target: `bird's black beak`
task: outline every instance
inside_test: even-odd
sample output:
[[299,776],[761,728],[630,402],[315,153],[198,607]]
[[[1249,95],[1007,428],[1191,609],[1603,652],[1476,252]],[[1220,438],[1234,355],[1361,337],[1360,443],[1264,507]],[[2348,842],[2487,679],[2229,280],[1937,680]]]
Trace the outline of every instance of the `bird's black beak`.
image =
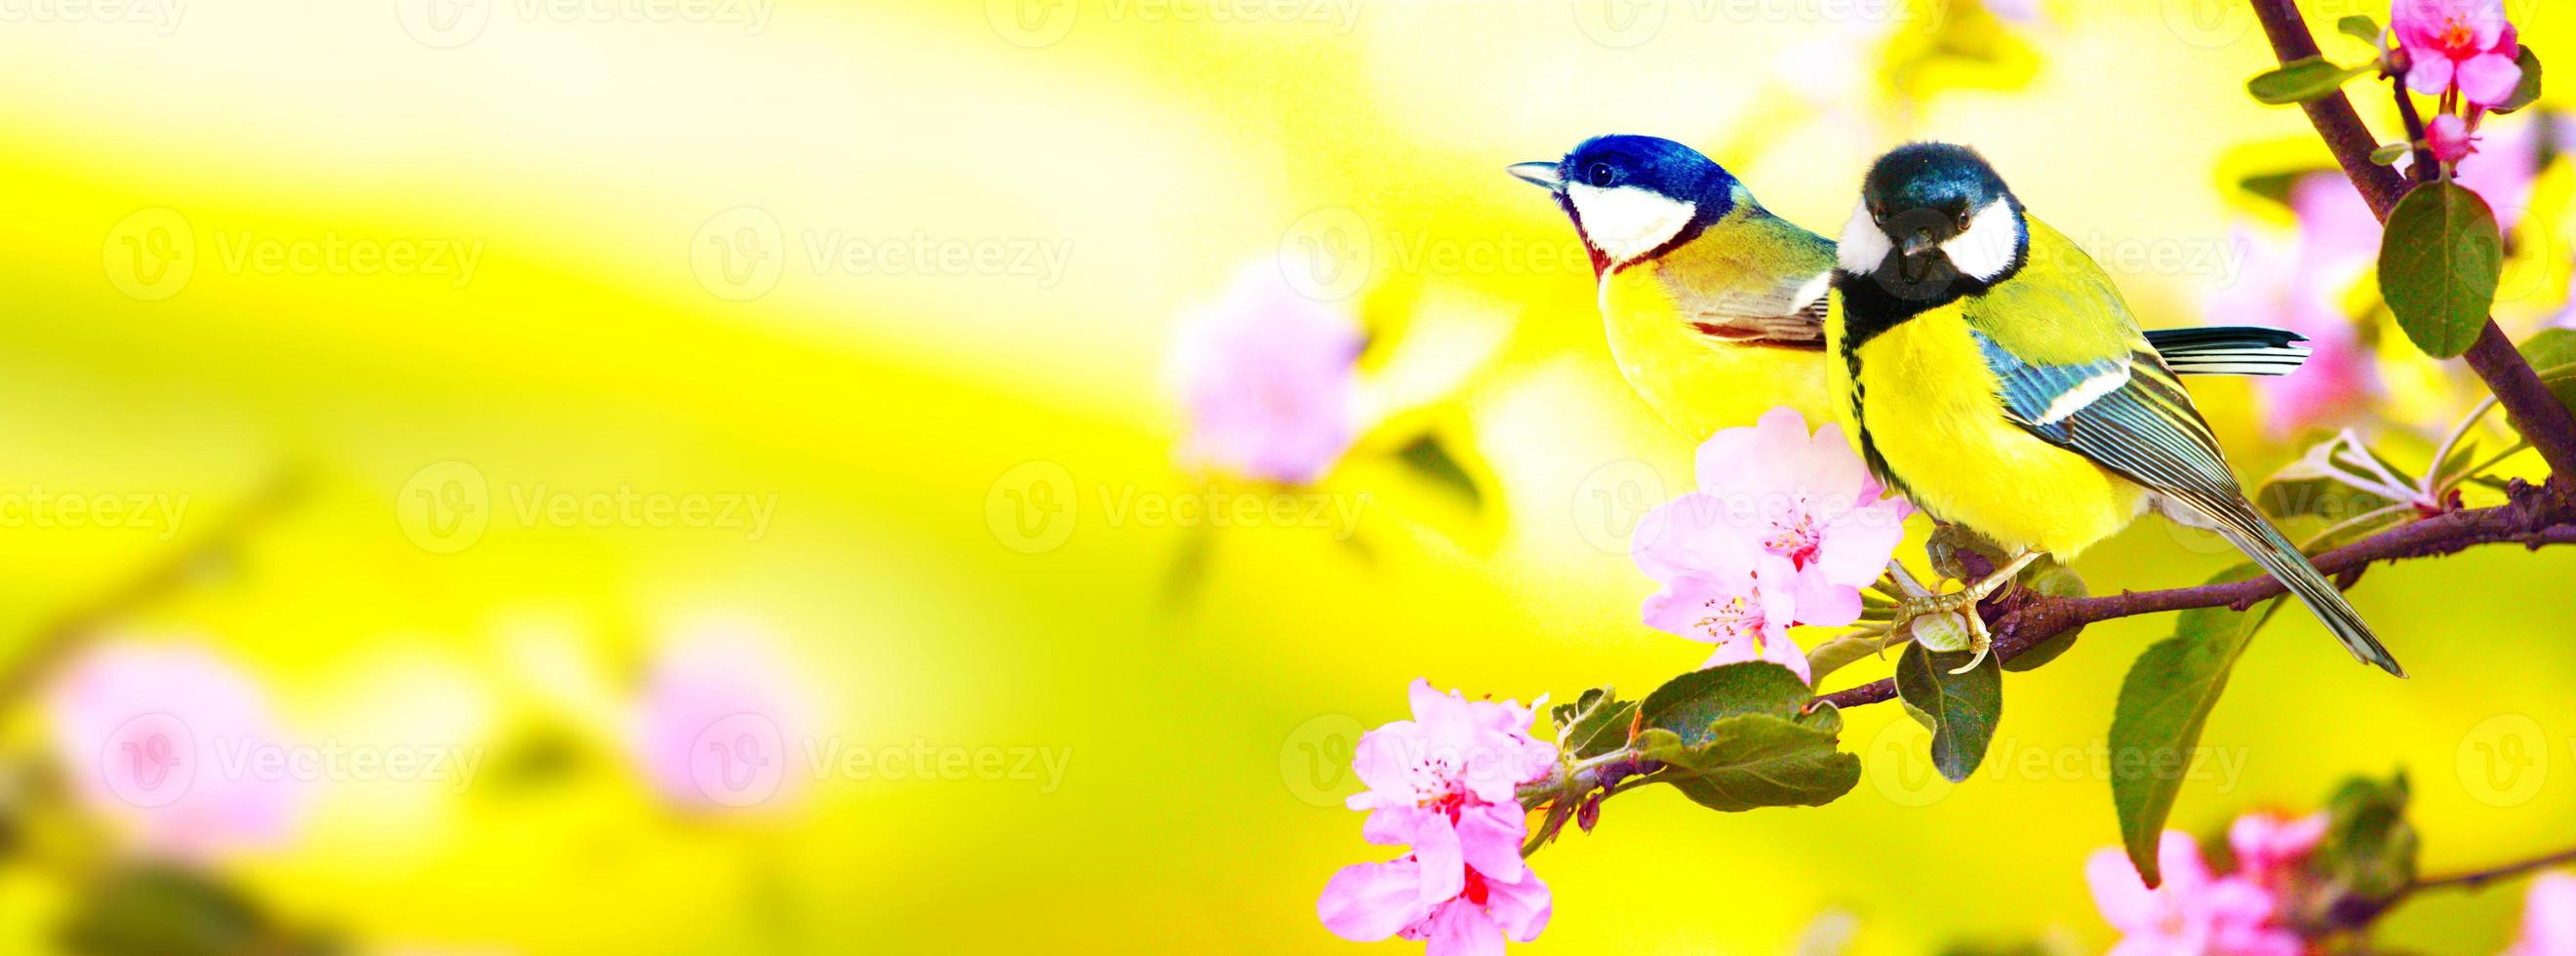
[[1918,229],[1904,239],[1900,248],[1904,257],[1910,260],[1915,259],[1938,246],[1939,241],[1930,229]]
[[1515,177],[1554,192],[1564,192],[1564,182],[1556,162],[1535,161],[1515,164],[1507,167],[1507,171]]
[[1939,249],[1939,240],[1930,229],[1916,229],[1902,240],[1900,247],[1899,266],[1900,274],[1909,282],[1922,282],[1931,272],[1931,258]]

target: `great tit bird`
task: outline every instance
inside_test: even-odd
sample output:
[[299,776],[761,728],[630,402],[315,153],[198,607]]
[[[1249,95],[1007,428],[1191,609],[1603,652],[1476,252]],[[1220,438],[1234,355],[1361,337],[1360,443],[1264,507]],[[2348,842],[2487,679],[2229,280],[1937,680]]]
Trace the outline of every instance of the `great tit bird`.
[[[1829,420],[1823,323],[1835,244],[1765,210],[1742,184],[1707,156],[1670,139],[1612,134],[1587,140],[1558,161],[1513,164],[1511,174],[1550,190],[1575,225],[1593,264],[1609,343],[1621,373],[1646,402],[1683,433],[1697,438],[1750,419],[1753,405],[1789,404],[1814,421]],[[2298,335],[2273,329],[2234,327],[2159,331],[2147,335],[2179,373],[2278,375],[2294,370],[2309,352]]]
[[[1840,241],[1827,329],[1831,385],[1843,420],[1873,472],[1933,516],[1970,527],[2019,554],[2005,568],[1960,592],[1910,604],[1902,613],[1967,610],[2042,553],[2069,559],[2151,509],[2181,523],[2216,530],[2305,602],[2354,656],[2402,678],[2403,671],[2337,589],[2247,501],[2209,428],[2165,359],[2159,356],[2104,272],[2080,247],[2027,212],[1986,160],[1964,146],[1917,142],[1877,159]],[[1966,614],[1982,650],[1982,624]]]

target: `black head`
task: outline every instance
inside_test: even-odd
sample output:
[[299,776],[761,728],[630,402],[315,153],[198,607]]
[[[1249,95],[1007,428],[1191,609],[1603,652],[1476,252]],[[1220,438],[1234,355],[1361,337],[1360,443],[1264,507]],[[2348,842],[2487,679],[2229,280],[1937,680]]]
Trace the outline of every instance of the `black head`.
[[1512,174],[1553,191],[1590,248],[1597,270],[1614,268],[1652,255],[1696,236],[1701,229],[1726,215],[1736,205],[1738,182],[1722,167],[1694,149],[1672,140],[1639,135],[1606,135],[1580,143],[1560,161],[1524,163],[1509,167]]
[[1967,147],[1944,143],[1914,143],[1882,155],[1864,179],[1861,202],[1841,239],[1840,264],[1846,275],[1872,278],[1899,299],[1938,302],[1981,291],[2018,270],[2027,258],[2028,234],[2020,203],[1988,162]]

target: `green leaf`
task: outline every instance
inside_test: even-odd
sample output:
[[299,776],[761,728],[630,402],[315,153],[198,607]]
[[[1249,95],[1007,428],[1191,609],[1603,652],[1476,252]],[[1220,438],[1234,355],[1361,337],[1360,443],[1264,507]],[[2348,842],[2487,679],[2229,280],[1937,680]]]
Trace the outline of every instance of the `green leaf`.
[[2329,478],[2305,478],[2301,479],[2277,479],[2264,484],[2256,495],[2256,503],[2261,510],[2278,520],[2313,517],[2337,522],[2394,504],[2384,497],[2360,490]]
[[2410,339],[2421,349],[2436,358],[2452,358],[2464,353],[2487,325],[2502,267],[2502,238],[2492,211],[2475,192],[2448,181],[2418,185],[2402,199],[2387,220],[2378,269],[2383,297]]
[[1826,676],[1857,661],[1875,656],[1883,651],[1885,639],[1882,635],[1866,633],[1854,633],[1835,637],[1820,643],[1808,651],[1807,658],[1811,677],[1820,682]]
[[2336,93],[2348,81],[2376,69],[2375,63],[2356,67],[2343,67],[2319,57],[2308,57],[2260,74],[2248,81],[2248,90],[2257,101],[2270,105],[2287,105],[2303,103]]
[[2381,26],[2372,18],[2365,15],[2348,15],[2338,20],[2337,27],[2340,32],[2377,48],[2384,35]]
[[2408,153],[2412,148],[2410,144],[2399,143],[2380,146],[2369,155],[2370,161],[2376,165],[2389,166]]
[[[2023,571],[2018,580],[2021,585],[2047,597],[2082,597],[2090,593],[2081,577],[2072,569],[2049,557],[2044,556]],[[2052,661],[2072,647],[2084,629],[2079,624],[2024,650],[2002,664],[2003,670],[2016,673],[2034,670]]]
[[327,953],[338,949],[322,940],[303,937],[279,925],[245,895],[204,875],[176,868],[149,867],[113,873],[87,888],[60,931],[64,948],[75,953],[105,956],[237,956],[244,954],[277,954],[281,956]]
[[2518,350],[2535,369],[2548,369],[2576,363],[2576,329],[2562,328],[2550,328],[2533,335],[2518,346]]
[[[2122,685],[2108,737],[2113,802],[2126,850],[2148,887],[2161,883],[2156,856],[2158,844],[2200,734],[2224,687],[2230,672],[2254,634],[2281,604],[2277,597],[2241,614],[2224,608],[2192,609],[2179,614],[2174,636],[2149,647],[2135,660]],[[2255,572],[2251,565],[2237,565],[2212,579],[2212,583],[2235,580]]]
[[1649,779],[1672,784],[1694,802],[1719,811],[1735,812],[1770,806],[1820,806],[1839,797],[1857,785],[1861,771],[1859,758],[1834,747],[1841,726],[1839,717],[1829,706],[1803,720],[1762,713],[1734,714],[1707,727],[1699,743],[1685,743],[1680,735],[1661,728],[1641,732],[1639,743],[1646,756],[1667,764]]
[[1420,476],[1455,496],[1472,509],[1482,508],[1483,494],[1476,481],[1435,435],[1426,432],[1396,452],[1396,458]]
[[1633,701],[1618,701],[1612,688],[1605,686],[1584,691],[1576,702],[1551,707],[1551,716],[1563,747],[1576,760],[1593,757],[1626,746],[1628,729],[1638,705]]
[[2541,61],[2529,46],[2520,46],[2516,62],[2521,70],[2521,78],[2515,90],[2504,103],[2492,108],[2492,112],[2500,114],[2511,113],[2526,107],[2537,101],[2542,91],[2543,71]]
[[1952,783],[1965,781],[1982,761],[1997,727],[2002,710],[2000,664],[1992,654],[1964,673],[1950,673],[1975,656],[1969,652],[1935,653],[1919,645],[1908,645],[1899,657],[1894,678],[1898,694],[1934,732],[1930,747],[1934,766]]
[[1765,714],[1785,719],[1794,718],[1812,697],[1811,688],[1786,667],[1765,661],[1750,661],[1709,668],[1682,674],[1653,691],[1639,706],[1644,726],[1674,732],[1687,744],[1696,745],[1705,740],[1711,726],[1721,720],[1742,714]]

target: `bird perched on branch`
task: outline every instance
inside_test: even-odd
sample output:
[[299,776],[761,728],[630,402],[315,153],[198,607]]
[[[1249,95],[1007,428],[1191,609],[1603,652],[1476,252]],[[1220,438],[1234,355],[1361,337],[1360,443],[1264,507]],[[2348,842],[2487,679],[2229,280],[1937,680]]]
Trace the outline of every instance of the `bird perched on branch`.
[[[2152,509],[2175,521],[2216,530],[2303,600],[2355,657],[2400,677],[2404,672],[2341,594],[2245,497],[2203,417],[2100,267],[2073,242],[2029,213],[1990,165],[1971,149],[1944,143],[1915,143],[1891,151],[1873,164],[1840,242],[1825,337],[1832,353],[1829,374],[1839,413],[1873,471],[1929,514],[1965,525],[2018,553],[2005,567],[1959,592],[1907,602],[1900,616],[1968,610],[2042,553],[2067,560]],[[1980,617],[1967,613],[1979,651],[1986,642]]]
[[[1746,424],[1750,408],[1787,404],[1814,421],[1829,420],[1824,327],[1827,290],[1835,258],[1834,243],[1765,210],[1743,185],[1718,164],[1682,143],[1648,136],[1612,135],[1587,140],[1556,162],[1521,163],[1508,168],[1513,175],[1550,190],[1578,229],[1596,273],[1599,301],[1614,358],[1633,389],[1675,427],[1696,440],[1724,427]],[[2150,332],[2148,337],[2178,374],[2283,375],[2295,369],[2309,354],[2302,337],[2277,329],[2230,327]]]

